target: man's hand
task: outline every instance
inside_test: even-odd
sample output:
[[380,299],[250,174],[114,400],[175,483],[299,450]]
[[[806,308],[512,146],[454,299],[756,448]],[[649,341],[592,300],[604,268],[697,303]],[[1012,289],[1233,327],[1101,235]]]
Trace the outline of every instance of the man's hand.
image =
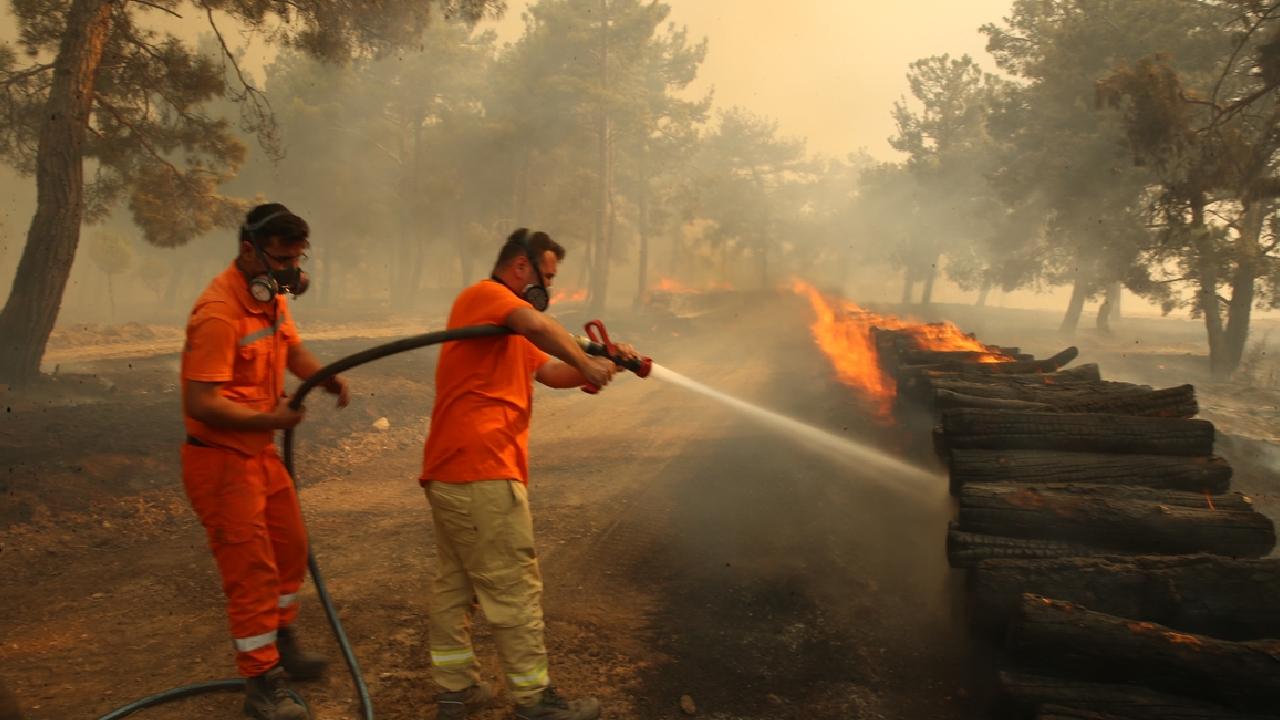
[[342,408],[346,407],[349,403],[350,395],[349,387],[344,378],[339,375],[335,375],[326,380],[323,386],[327,393],[338,395],[337,407]]
[[590,385],[600,388],[605,387],[617,371],[617,366],[607,358],[589,357],[587,363],[578,369]]
[[287,430],[297,426],[305,417],[305,406],[295,410],[290,407],[288,399],[281,399],[274,410],[263,415],[271,430]]
[[[616,343],[614,346],[617,351],[617,358],[626,361],[640,360],[640,356],[634,347],[627,343]],[[624,369],[620,367],[618,369]]]

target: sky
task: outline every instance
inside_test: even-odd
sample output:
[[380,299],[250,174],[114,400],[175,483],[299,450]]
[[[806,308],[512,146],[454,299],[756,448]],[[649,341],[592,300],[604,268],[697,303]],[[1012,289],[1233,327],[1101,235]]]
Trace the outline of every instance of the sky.
[[[714,87],[717,108],[739,106],[777,120],[781,134],[806,138],[809,150],[839,157],[864,147],[874,158],[887,161],[901,159],[886,141],[895,131],[890,115],[893,102],[909,92],[905,78],[910,62],[936,54],[971,55],[989,71],[996,71],[985,52],[985,38],[977,30],[984,23],[1000,21],[1011,6],[1011,0],[917,0],[911,3],[848,0],[666,0],[672,9],[670,21],[688,28],[691,38],[709,38],[709,51],[695,92]],[[525,0],[508,0],[508,13],[500,22],[491,23],[503,40],[515,40],[523,29],[521,14],[529,3]]]

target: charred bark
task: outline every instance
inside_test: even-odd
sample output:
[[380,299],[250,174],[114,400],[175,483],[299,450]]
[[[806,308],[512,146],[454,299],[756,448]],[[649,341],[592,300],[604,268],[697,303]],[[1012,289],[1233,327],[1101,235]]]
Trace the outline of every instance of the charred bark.
[[1101,486],[1060,486],[1050,489],[1019,485],[967,485],[960,494],[958,520],[960,529],[967,532],[1091,545],[1134,553],[1171,554],[1206,552],[1235,557],[1264,557],[1275,547],[1275,530],[1271,519],[1253,510],[1247,498],[1233,494],[1212,499],[1191,493]]
[[950,449],[1033,449],[1194,456],[1212,455],[1215,427],[1209,421],[1194,419],[1156,418],[1103,414],[1051,413],[1026,413],[979,409],[957,409],[943,412],[941,422]]
[[951,486],[956,490],[970,483],[1047,483],[1069,482],[1125,486],[1139,486],[1196,492],[1223,493],[1229,488],[1232,471],[1230,464],[1222,457],[1190,457],[1165,455],[1109,454],[1036,450],[966,450],[952,450],[950,461]]
[[1163,693],[1133,685],[1093,682],[1021,672],[1003,671],[997,676],[1002,703],[1020,717],[1030,716],[1037,708],[1047,705],[1068,706],[1139,720],[1278,720],[1279,716],[1272,714],[1240,714],[1219,705],[1171,694]]
[[1180,556],[1076,557],[1038,560],[991,560],[978,563],[967,576],[973,618],[985,627],[1003,630],[1016,611],[1025,592],[1081,604],[1089,609],[1122,617],[1158,623],[1182,631],[1207,634],[1230,641],[1280,637],[1280,559],[1241,560],[1209,555]]
[[1085,679],[1139,682],[1152,688],[1216,703],[1240,712],[1272,712],[1280,705],[1280,641],[1272,640],[1237,642],[1175,631],[1163,625],[1128,619],[1086,609],[1080,605],[1024,593],[1009,632],[1006,647],[1015,656],[1062,669]]
[[949,565],[954,568],[970,568],[983,561],[999,559],[1020,559],[1029,560],[1114,554],[1115,551],[1083,544],[1039,539],[1016,538],[960,531],[957,523],[951,522],[947,537],[947,552]]

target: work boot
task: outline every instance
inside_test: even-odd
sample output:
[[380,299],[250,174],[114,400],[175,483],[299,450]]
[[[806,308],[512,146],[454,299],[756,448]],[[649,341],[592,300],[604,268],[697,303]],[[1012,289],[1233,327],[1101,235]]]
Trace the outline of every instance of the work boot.
[[437,713],[436,720],[463,720],[471,713],[485,708],[494,697],[492,690],[488,685],[481,683],[459,691],[449,691],[436,694]]
[[600,714],[600,702],[593,697],[570,701],[559,696],[553,687],[549,686],[545,689],[539,702],[529,706],[516,706],[515,711],[516,720],[596,720]]
[[281,666],[277,665],[263,675],[247,678],[244,714],[257,720],[310,720],[310,715],[294,694],[287,688],[285,671]]
[[276,643],[281,665],[293,680],[309,680],[319,678],[324,672],[328,664],[328,660],[319,654],[306,652],[301,648],[291,627],[287,626],[279,628]]

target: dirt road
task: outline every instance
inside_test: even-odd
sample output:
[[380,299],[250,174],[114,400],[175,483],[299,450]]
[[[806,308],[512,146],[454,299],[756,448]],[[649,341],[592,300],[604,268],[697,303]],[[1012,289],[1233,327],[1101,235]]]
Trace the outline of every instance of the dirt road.
[[[598,397],[539,389],[533,424],[531,493],[546,586],[545,601],[553,680],[568,694],[596,693],[608,718],[679,718],[681,695],[690,696],[702,718],[966,718],[979,712],[964,686],[967,657],[952,610],[942,541],[949,512],[941,477],[935,501],[908,500],[863,465],[821,454],[681,388],[627,376]],[[68,419],[27,406],[26,422],[8,421],[0,451],[30,459],[24,471],[130,480],[136,489],[47,523],[38,514],[1,534],[0,678],[11,685],[35,719],[91,718],[138,696],[183,683],[231,675],[232,665],[216,575],[200,529],[183,505],[175,470],[177,410],[172,388],[173,356],[93,366],[125,389]],[[434,557],[425,503],[416,482],[435,352],[393,358],[352,373],[357,400],[341,415],[315,400],[298,446],[302,500],[313,544],[366,673],[380,719],[431,717],[426,634],[426,589]],[[724,315],[724,332],[631,326],[631,336],[659,361],[693,378],[841,434],[895,448],[905,435],[864,416],[808,338],[804,306],[788,301]],[[302,686],[318,720],[356,717],[347,678],[337,666],[327,679]],[[237,695],[198,698],[138,716],[155,719],[240,717]],[[311,644],[338,656],[308,584],[302,619]],[[43,450],[14,445],[25,430],[50,425],[62,436]],[[331,360],[368,345],[367,341],[314,342],[317,353]],[[490,639],[481,622],[477,646],[488,677],[499,677]],[[107,457],[125,454],[109,474],[92,460],[76,475],[64,469],[78,457]],[[77,492],[93,492],[93,481],[67,482]],[[369,427],[376,417],[388,417],[390,430]],[[480,718],[508,717],[506,708],[494,708]]]

